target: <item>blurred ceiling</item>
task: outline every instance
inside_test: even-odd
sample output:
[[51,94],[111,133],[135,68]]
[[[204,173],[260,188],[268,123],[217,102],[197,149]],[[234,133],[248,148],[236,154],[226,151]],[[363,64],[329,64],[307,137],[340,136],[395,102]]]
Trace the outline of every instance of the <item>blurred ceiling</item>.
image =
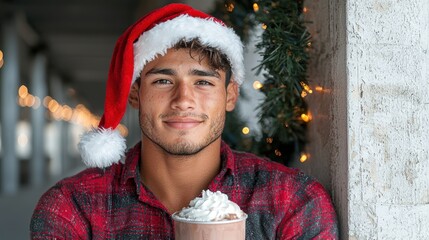
[[68,85],[74,88],[76,93],[84,102],[90,110],[97,114],[102,114],[105,84],[107,77],[108,69],[115,42],[122,32],[139,17],[154,9],[170,2],[166,0],[160,1],[128,0],[65,0],[61,1],[55,0],[0,0],[0,15],[14,14],[24,18],[28,26],[24,41],[35,46],[31,47],[45,46],[48,53],[49,69],[54,71],[66,81]]

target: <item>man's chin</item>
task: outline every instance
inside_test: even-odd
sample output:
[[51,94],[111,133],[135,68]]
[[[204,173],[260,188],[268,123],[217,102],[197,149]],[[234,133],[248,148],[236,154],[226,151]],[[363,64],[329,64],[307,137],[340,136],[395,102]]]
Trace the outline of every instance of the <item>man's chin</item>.
[[167,153],[171,155],[178,156],[189,156],[197,154],[208,147],[209,146],[218,139],[221,137],[219,135],[219,137],[211,139],[210,141],[205,141],[197,143],[182,139],[182,141],[177,141],[173,143],[163,143],[161,142],[156,144]]
[[194,155],[198,153],[207,146],[196,145],[198,144],[186,143],[176,143],[174,144],[159,144],[159,145],[163,150],[169,154],[179,156],[187,156]]

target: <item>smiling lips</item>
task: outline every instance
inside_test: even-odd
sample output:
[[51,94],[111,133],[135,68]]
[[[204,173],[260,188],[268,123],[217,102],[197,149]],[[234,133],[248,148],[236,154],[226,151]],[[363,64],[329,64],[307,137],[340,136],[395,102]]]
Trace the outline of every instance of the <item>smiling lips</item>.
[[170,118],[162,121],[170,127],[173,128],[183,130],[190,129],[197,126],[198,125],[204,121],[200,119],[190,118],[180,118],[174,117],[176,118]]

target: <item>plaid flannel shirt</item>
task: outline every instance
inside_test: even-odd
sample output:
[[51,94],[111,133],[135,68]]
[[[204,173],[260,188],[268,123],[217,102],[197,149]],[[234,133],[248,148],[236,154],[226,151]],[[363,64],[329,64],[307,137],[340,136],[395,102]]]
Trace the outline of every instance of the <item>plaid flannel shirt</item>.
[[[45,193],[38,202],[32,217],[30,227],[32,239],[174,239],[174,227],[172,219],[167,210],[151,191],[142,184],[139,170],[140,152],[140,143],[127,152],[125,164],[119,163],[104,169],[91,168],[59,182]],[[209,185],[211,191],[220,191],[228,195],[231,200],[237,203],[248,216],[246,223],[246,239],[256,240],[269,239],[338,239],[338,234],[336,216],[329,196],[321,184],[297,170],[251,154],[232,151],[226,144],[222,143],[221,151],[222,169]]]

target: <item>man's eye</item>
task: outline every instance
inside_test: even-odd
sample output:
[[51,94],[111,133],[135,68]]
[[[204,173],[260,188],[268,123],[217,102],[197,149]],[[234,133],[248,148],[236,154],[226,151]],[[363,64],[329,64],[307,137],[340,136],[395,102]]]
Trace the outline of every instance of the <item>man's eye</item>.
[[170,81],[166,79],[159,79],[161,80],[157,80],[152,83],[156,84],[171,84],[171,81]]
[[210,82],[205,80],[201,80],[197,81],[196,85],[203,85],[212,86],[214,85]]

